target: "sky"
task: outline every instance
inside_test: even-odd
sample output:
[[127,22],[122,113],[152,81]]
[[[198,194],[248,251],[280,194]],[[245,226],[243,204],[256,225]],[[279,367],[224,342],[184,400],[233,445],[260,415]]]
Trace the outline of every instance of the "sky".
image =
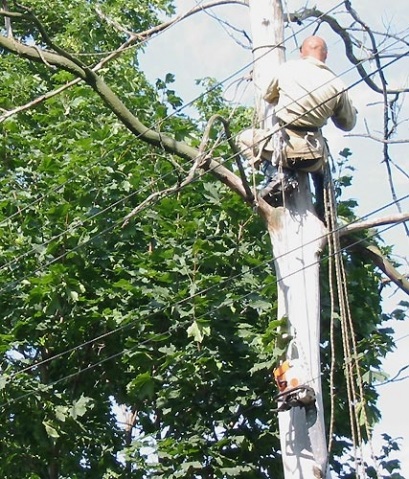
[[[252,53],[245,36],[239,32],[244,30],[250,35],[248,8],[238,5],[214,8],[211,14],[202,12],[179,23],[149,42],[140,62],[149,79],[164,78],[168,72],[176,75],[175,90],[188,103],[202,93],[202,88],[195,83],[197,79],[212,77],[224,82],[224,92],[225,98],[238,104],[252,105],[253,91],[248,81],[241,80],[251,72]],[[359,113],[357,125],[351,135],[346,135],[330,125],[324,130],[333,156],[347,146],[353,152],[350,165],[355,168],[352,185],[345,193],[345,197],[356,199],[359,205],[356,211],[358,215],[364,216],[380,209],[379,213],[370,217],[381,217],[397,213],[397,206],[383,207],[393,201],[383,160],[383,144],[360,136],[370,131],[371,135],[379,137],[382,131],[382,98],[361,83],[351,88],[350,95]],[[409,410],[405,404],[409,395],[409,377],[404,380],[377,387],[380,394],[379,406],[383,415],[382,422],[375,428],[374,443],[375,452],[380,443],[380,434],[385,432],[394,437],[402,437],[400,458],[402,463],[402,475],[409,477]],[[383,0],[354,0],[352,4],[361,18],[375,31],[384,31],[388,28],[392,34],[409,39],[408,20],[409,6],[406,0],[387,1]],[[359,78],[355,71],[351,70],[340,41],[329,29],[322,27],[317,34],[325,37],[329,47],[328,66],[341,76],[346,85],[352,85]],[[395,329],[396,349],[384,362],[384,369],[392,377],[404,366],[409,364],[409,322],[393,322],[389,324]],[[393,245],[393,250],[402,265],[401,271],[407,274],[409,267],[408,240],[404,228],[400,225],[389,229],[379,228],[384,245]],[[409,88],[409,60],[402,60],[386,70],[390,84],[396,87]],[[283,2],[284,11],[295,12],[302,6],[315,7],[325,12],[343,2],[324,0],[307,1],[289,0]],[[287,48],[287,59],[297,57],[297,47],[304,37],[314,33],[310,27],[292,39],[294,32],[289,27],[284,32]],[[409,143],[391,146],[391,158],[403,170],[409,173]],[[408,296],[392,287],[386,287],[383,294],[384,312],[391,312],[401,300],[409,301]],[[409,140],[409,98],[401,105],[399,133],[396,138]],[[409,194],[409,178],[394,168],[393,175],[397,196],[401,198]],[[176,0],[177,13],[186,12],[201,2],[197,0]],[[409,198],[401,202],[402,212],[409,212]],[[227,21],[238,29],[233,33],[222,21]],[[380,47],[390,51],[394,46],[385,44]],[[341,22],[345,17],[337,15],[337,19]],[[363,37],[364,33],[357,31],[357,35]]]

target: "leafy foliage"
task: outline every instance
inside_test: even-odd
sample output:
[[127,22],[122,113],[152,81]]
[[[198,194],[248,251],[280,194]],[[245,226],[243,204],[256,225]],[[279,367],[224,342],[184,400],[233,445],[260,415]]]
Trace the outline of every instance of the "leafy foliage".
[[[0,324],[1,379],[0,392],[1,474],[5,479],[151,477],[282,478],[274,400],[275,390],[270,373],[278,355],[275,278],[269,262],[271,253],[262,222],[225,187],[206,176],[184,190],[144,208],[130,224],[122,228],[123,217],[150,194],[180,182],[189,166],[156,148],[148,147],[130,134],[88,87],[80,84],[55,97],[2,123],[0,201],[0,280],[2,320]],[[116,48],[124,36],[94,10],[99,5],[106,15],[128,29],[144,30],[158,23],[157,12],[172,12],[171,3],[163,0],[132,2],[31,1],[24,2],[41,20],[55,43],[93,63],[99,59],[99,54]],[[197,104],[200,118],[194,121],[177,111],[182,102],[172,87],[174,77],[170,74],[149,86],[132,50],[105,68],[103,76],[131,110],[147,123],[193,145],[199,145],[202,127],[213,113],[231,113],[214,87]],[[379,328],[381,317],[377,289],[378,276],[355,255],[347,255],[348,274],[353,284],[351,302],[365,368],[380,369],[379,357],[392,347],[387,331]],[[70,75],[5,54],[0,57],[0,108],[11,109],[65,83]],[[16,38],[43,45],[37,29],[31,21],[12,24]],[[341,404],[337,410],[337,435],[348,437],[346,413]],[[375,389],[368,383],[369,409],[377,417]],[[231,127],[238,129],[248,113],[240,108]],[[323,303],[323,329],[328,325],[328,304]],[[337,380],[342,394],[342,365],[337,364]],[[228,147],[220,144],[218,154],[230,157]],[[364,311],[361,298],[367,297]],[[207,78],[206,87],[215,85]]]

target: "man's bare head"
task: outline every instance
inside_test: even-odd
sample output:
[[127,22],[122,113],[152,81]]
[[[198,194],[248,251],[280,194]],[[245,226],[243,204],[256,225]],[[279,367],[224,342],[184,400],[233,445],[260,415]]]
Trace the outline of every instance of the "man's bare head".
[[300,50],[302,59],[309,56],[313,57],[325,63],[327,56],[327,46],[325,42],[321,37],[315,36],[310,36],[305,39],[301,46]]

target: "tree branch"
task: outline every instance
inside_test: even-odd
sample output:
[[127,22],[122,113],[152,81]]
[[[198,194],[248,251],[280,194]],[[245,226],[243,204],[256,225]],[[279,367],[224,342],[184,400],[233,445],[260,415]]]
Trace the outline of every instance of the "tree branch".
[[[361,61],[354,54],[353,49],[354,45],[351,37],[346,30],[346,29],[341,26],[335,18],[315,8],[307,9],[307,8],[299,12],[288,15],[291,22],[299,23],[311,17],[316,18],[323,22],[327,23],[332,30],[339,36],[340,36],[344,44],[346,56],[352,64],[356,66],[358,72],[365,83],[375,92],[383,94],[383,89],[378,86],[371,78],[369,73],[365,69]],[[388,89],[386,93],[389,94],[394,94],[398,93],[409,92],[409,89]]]
[[[85,68],[65,56],[46,51],[39,52],[37,48],[21,44],[13,39],[0,36],[0,46],[10,52],[28,60],[48,65],[57,67],[70,73],[81,79],[95,91],[107,106],[128,129],[132,133],[142,141],[162,149],[181,158],[194,161],[200,155],[200,151],[183,142],[178,141],[173,138],[158,132],[146,126],[133,114],[95,71]],[[240,179],[232,172],[214,159],[207,157],[202,166],[204,170],[209,172],[241,196],[245,201],[249,201],[247,193]]]
[[179,191],[186,186],[194,181],[196,172],[203,162],[206,156],[211,156],[215,146],[206,153],[206,147],[208,143],[211,129],[215,121],[217,120],[221,121],[230,136],[231,136],[229,131],[227,122],[219,115],[214,115],[209,120],[204,133],[199,149],[199,153],[195,159],[191,168],[185,179],[180,183],[168,188],[152,194],[130,212],[124,219],[122,227],[126,226],[129,222],[131,218],[135,216],[140,211],[145,208],[145,206],[155,200],[158,200],[172,193]]
[[388,278],[398,286],[398,287],[409,295],[409,282],[405,275],[400,274],[397,270],[392,264],[386,257],[382,255],[381,251],[375,245],[371,245],[359,244],[357,248],[360,253],[365,257],[369,259],[385,273]]
[[247,179],[241,160],[240,155],[240,151],[238,147],[233,139],[230,129],[228,121],[224,119],[221,115],[216,114],[212,116],[209,120],[204,133],[200,148],[203,151],[206,144],[209,138],[211,128],[216,121],[220,121],[224,128],[228,143],[233,153],[239,171],[243,186],[247,196],[246,201],[250,202],[254,202],[254,196]]
[[390,224],[397,224],[402,222],[409,221],[409,213],[401,213],[385,217],[372,220],[362,221],[349,224],[339,229],[339,237],[343,236],[366,229]]
[[409,139],[394,140],[386,139],[374,136],[369,133],[365,134],[361,134],[357,133],[359,134],[346,134],[343,136],[348,137],[354,137],[367,138],[380,143],[393,144],[402,144],[409,143]]
[[394,283],[404,292],[409,295],[409,281],[405,275],[400,274],[390,261],[384,256],[376,245],[361,241],[357,241],[353,238],[344,237],[342,240],[343,247],[346,247],[348,250],[357,252],[360,256],[369,260],[373,263]]
[[409,220],[409,213],[405,213],[368,221],[364,221],[348,225],[339,230],[339,234],[342,238],[342,242],[349,250],[358,252],[358,253],[372,262],[394,283],[402,290],[409,295],[409,281],[405,275],[400,274],[390,261],[384,256],[377,246],[361,240],[356,241],[353,237],[349,238],[348,235],[365,229],[388,224],[394,224],[403,222]]
[[204,11],[208,9],[227,4],[236,4],[248,7],[248,1],[244,0],[215,0],[210,2],[205,5],[199,5],[189,10],[189,11],[179,15],[172,19],[159,25],[138,34],[138,37],[145,39],[166,29],[174,24],[179,22],[201,11]]
[[61,93],[72,86],[79,83],[82,80],[79,78],[77,78],[56,89],[46,93],[25,104],[15,108],[11,110],[5,111],[0,116],[0,124],[6,120],[12,116],[18,113],[29,109]]
[[[395,130],[396,123],[394,120],[393,109],[395,103],[399,97],[399,94],[396,94],[396,99],[390,103],[388,100],[388,93],[387,82],[379,56],[379,53],[374,34],[366,23],[362,21],[354,9],[353,9],[350,1],[346,0],[345,5],[347,10],[355,21],[360,25],[369,36],[372,48],[372,53],[377,69],[382,88],[383,104],[383,148],[384,160],[387,170],[389,183],[392,195],[399,212],[402,212],[400,203],[398,200],[395,187],[393,180],[391,166],[391,159],[389,153],[389,145],[388,141]],[[404,225],[407,235],[409,235],[409,229]],[[392,127],[389,129],[389,123],[392,119]]]

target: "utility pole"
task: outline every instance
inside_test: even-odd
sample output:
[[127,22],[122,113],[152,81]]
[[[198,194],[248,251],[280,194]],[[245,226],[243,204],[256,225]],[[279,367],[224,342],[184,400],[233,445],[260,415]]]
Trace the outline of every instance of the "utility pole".
[[[285,321],[288,335],[287,355],[283,359],[282,372],[288,367],[287,378],[291,376],[298,387],[284,389],[278,399],[278,406],[292,404],[289,409],[277,413],[279,417],[279,429],[285,479],[329,478],[327,452],[322,397],[319,340],[320,320],[319,271],[319,254],[325,242],[326,227],[315,215],[307,173],[300,173],[299,178],[299,190],[284,198],[284,206],[275,208],[260,200],[259,211],[266,223],[271,240],[278,285],[278,319]],[[254,57],[253,80],[255,86],[256,104],[259,126],[264,127],[267,121],[266,116],[272,114],[262,96],[271,79],[272,74],[284,60],[283,13],[281,0],[249,0]]]

